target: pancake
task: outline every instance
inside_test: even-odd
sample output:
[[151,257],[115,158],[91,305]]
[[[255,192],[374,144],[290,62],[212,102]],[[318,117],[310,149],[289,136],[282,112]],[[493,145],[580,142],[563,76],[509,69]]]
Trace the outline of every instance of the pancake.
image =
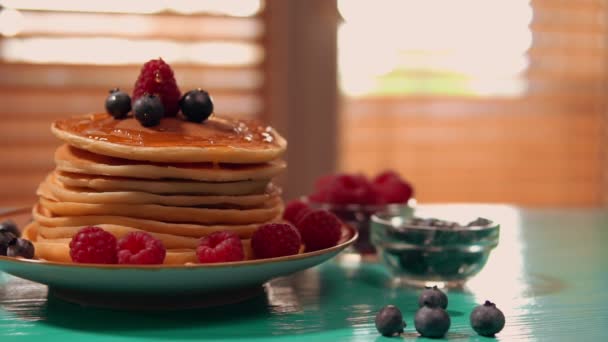
[[230,208],[226,209],[210,208],[178,207],[165,206],[153,204],[97,204],[70,202],[57,202],[40,196],[39,203],[46,208],[55,216],[75,216],[102,215],[123,216],[137,218],[175,222],[210,224],[239,224],[260,223],[265,222],[279,215],[282,210],[282,204],[278,201],[274,201],[268,202],[266,207],[247,209],[236,209]]
[[157,204],[167,206],[177,206],[184,207],[195,206],[228,205],[243,208],[259,207],[264,205],[268,201],[277,199],[280,193],[277,187],[270,186],[265,194],[259,194],[239,196],[233,196],[217,195],[213,196],[197,195],[158,195],[145,192],[123,191],[113,191],[107,192],[93,191],[89,189],[67,186],[57,181],[54,174],[49,174],[45,181],[40,184],[37,190],[38,195],[52,200],[58,202],[72,202],[101,204],[105,203],[114,204]]
[[184,179],[215,182],[224,182],[250,180],[270,179],[283,171],[286,165],[284,161],[277,160],[262,164],[244,164],[234,165],[228,164],[196,163],[171,164],[165,163],[148,163],[111,157],[93,153],[67,145],[62,145],[55,151],[55,162],[58,170],[62,171],[87,174],[152,179]]
[[48,227],[71,227],[76,226],[83,227],[93,225],[107,224],[130,227],[134,227],[149,232],[168,234],[199,238],[210,234],[217,231],[231,231],[237,234],[242,238],[246,238],[250,237],[260,224],[281,220],[278,216],[271,219],[266,222],[260,223],[230,224],[210,224],[210,225],[191,223],[178,223],[129,217],[113,215],[64,216],[53,216],[52,212],[38,204],[33,207],[32,214],[34,219],[38,224]]
[[230,196],[237,195],[260,194],[265,192],[268,186],[269,180],[257,180],[213,183],[182,180],[148,180],[131,178],[81,174],[59,171],[55,171],[54,174],[58,182],[71,187],[77,187],[93,189],[99,191],[137,191],[158,194],[182,194],[223,195]]
[[287,143],[276,131],[253,120],[239,120],[225,117],[213,116],[202,123],[194,123],[178,118],[164,117],[158,126],[144,127],[133,117],[117,120],[107,114],[90,114],[57,120],[51,125],[52,132],[59,138],[71,145],[94,153],[132,160],[162,162],[217,162],[242,164],[247,163],[265,163],[277,159],[285,151]]
[[[167,248],[187,248],[194,249],[198,246],[199,238],[191,237],[187,237],[171,234],[166,234],[150,232],[150,234],[163,242],[163,245]],[[56,241],[62,239],[69,241],[82,227],[48,227],[39,225],[37,229],[39,236],[45,239]],[[111,233],[119,239],[131,232],[142,231],[144,230],[125,226],[106,224],[98,224],[97,226]]]

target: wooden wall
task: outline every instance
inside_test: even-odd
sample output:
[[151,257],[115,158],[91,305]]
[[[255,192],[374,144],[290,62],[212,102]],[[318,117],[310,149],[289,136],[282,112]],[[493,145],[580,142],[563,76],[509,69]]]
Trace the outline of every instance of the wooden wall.
[[517,100],[433,99],[414,98],[407,100],[392,101],[368,99],[346,101],[341,118],[340,166],[343,170],[373,174],[387,168],[396,169],[415,185],[417,199],[423,202],[492,202],[513,203],[529,206],[596,206],[602,203],[602,169],[606,167],[601,155],[606,142],[600,126],[604,115],[594,103],[585,101],[573,103],[555,99],[552,106],[527,98]]

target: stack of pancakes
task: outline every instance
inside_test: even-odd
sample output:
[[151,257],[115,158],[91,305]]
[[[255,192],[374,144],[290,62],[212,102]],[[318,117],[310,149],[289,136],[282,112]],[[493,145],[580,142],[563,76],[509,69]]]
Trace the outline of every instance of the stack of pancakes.
[[177,118],[164,118],[158,126],[146,128],[133,118],[118,120],[106,114],[93,114],[55,121],[52,126],[53,133],[67,143],[57,149],[55,155],[56,168],[38,187],[39,201],[33,209],[34,222],[28,227],[26,234],[35,243],[37,258],[55,261],[70,262],[69,243],[72,236],[84,226],[95,225],[103,228],[119,238],[132,231],[145,231],[162,240],[168,252],[165,263],[178,264],[196,261],[195,250],[200,238],[213,232],[228,230],[237,233],[242,239],[247,257],[251,258],[249,238],[259,225],[276,220],[280,217],[283,207],[279,188],[271,180],[285,169],[285,163],[279,159],[286,148],[286,142],[277,132],[254,121],[213,117],[201,123],[193,123]]

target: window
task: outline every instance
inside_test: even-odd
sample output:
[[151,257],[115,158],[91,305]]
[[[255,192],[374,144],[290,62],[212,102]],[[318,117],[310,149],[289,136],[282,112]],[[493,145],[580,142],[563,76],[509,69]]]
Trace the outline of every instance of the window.
[[58,117],[104,110],[103,101],[108,90],[117,86],[130,92],[143,63],[152,58],[162,57],[172,65],[180,88],[184,91],[202,86],[212,92],[218,110],[225,114],[249,117],[257,116],[263,109],[264,24],[261,18],[263,3],[259,0],[184,0],[84,1],[0,0],[0,103],[0,157],[4,162],[0,166],[0,205],[31,204],[34,198],[34,189],[45,173],[53,167],[53,150],[60,143],[49,132],[50,123]]
[[606,2],[601,0],[463,1],[378,1],[370,2],[342,0],[337,4],[345,21],[339,33],[339,65],[343,103],[340,118],[339,169],[372,174],[386,168],[396,169],[415,184],[419,202],[463,201],[504,202],[536,206],[595,206],[605,201],[607,168],[604,132],[606,111],[605,95],[608,78],[606,66],[608,34]]
[[459,1],[424,0],[382,0],[373,2],[342,0],[337,5],[345,22],[340,26],[338,40],[339,62],[342,92],[351,96],[372,95],[437,94],[477,96],[490,95],[508,96],[522,94],[525,90],[525,80],[522,76],[529,63],[526,53],[531,44],[532,36],[529,26],[532,16],[532,9],[528,1],[465,0]]

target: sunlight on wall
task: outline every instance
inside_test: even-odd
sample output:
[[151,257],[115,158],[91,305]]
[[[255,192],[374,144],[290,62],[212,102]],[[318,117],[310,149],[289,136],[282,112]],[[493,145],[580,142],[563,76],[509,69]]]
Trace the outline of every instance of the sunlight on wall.
[[46,63],[85,64],[103,64],[107,65],[130,64],[138,64],[143,60],[147,60],[161,56],[167,61],[173,63],[185,63],[228,66],[249,65],[259,63],[263,58],[263,52],[262,48],[253,44],[224,42],[198,42],[190,43],[155,40],[140,40],[136,41],[116,38],[36,38],[18,39],[8,38],[0,41],[0,52],[3,60],[11,62]]
[[[198,1],[190,0],[168,1],[155,0],[137,1],[124,1],[112,0],[79,2],[63,0],[57,1],[27,0],[0,0],[0,34],[5,38],[0,40],[0,60],[18,63],[48,63],[105,65],[138,64],[142,61],[162,56],[169,62],[223,66],[242,66],[260,64],[265,56],[261,45],[251,41],[263,34],[263,27],[258,19],[229,19],[229,17],[246,17],[256,15],[262,8],[262,0],[206,0]],[[187,14],[211,14],[207,17],[165,16],[145,15],[160,12]]]
[[384,0],[372,1],[338,0],[338,8],[344,19],[338,33],[338,60],[342,91],[348,95],[427,93],[485,95],[517,95],[525,91],[525,83],[519,77],[527,68],[529,63],[526,54],[533,40],[529,26],[533,15],[529,0],[469,0],[453,1],[431,0]]
[[205,13],[220,15],[237,16],[250,16],[254,15],[260,11],[262,7],[262,0],[131,0],[127,1],[119,0],[87,1],[59,0],[48,1],[42,0],[1,0],[0,4],[5,7],[9,8],[29,10],[63,11],[74,12],[120,13],[129,13],[148,14],[169,11],[186,14]]

